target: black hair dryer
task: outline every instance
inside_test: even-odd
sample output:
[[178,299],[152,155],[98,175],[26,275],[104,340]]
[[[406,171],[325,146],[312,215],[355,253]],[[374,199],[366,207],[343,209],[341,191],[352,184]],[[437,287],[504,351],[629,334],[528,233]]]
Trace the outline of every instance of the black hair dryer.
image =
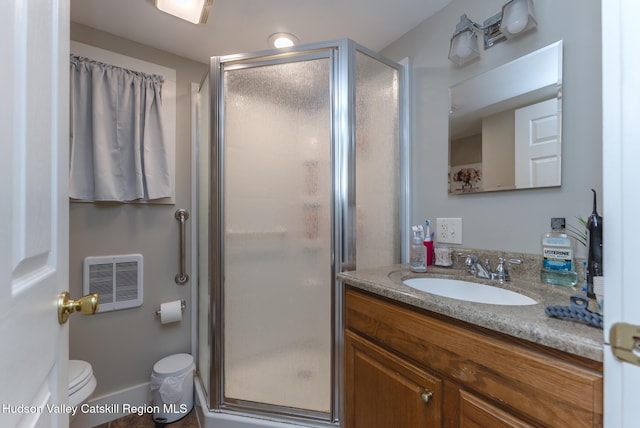
[[603,218],[597,213],[596,196],[596,191],[592,188],[593,195],[593,210],[587,221],[586,228],[588,240],[587,285],[587,296],[591,298],[595,298],[593,283],[593,277],[603,276],[602,253],[603,255]]

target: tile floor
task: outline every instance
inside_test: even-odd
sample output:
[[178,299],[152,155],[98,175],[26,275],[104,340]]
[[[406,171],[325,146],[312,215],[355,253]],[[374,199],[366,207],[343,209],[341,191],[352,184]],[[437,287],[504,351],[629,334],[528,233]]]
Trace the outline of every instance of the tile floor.
[[158,428],[162,427],[173,428],[199,428],[196,409],[194,408],[191,412],[181,419],[169,424],[156,424],[152,419],[152,415],[146,414],[140,416],[136,414],[132,414],[98,426],[95,428]]

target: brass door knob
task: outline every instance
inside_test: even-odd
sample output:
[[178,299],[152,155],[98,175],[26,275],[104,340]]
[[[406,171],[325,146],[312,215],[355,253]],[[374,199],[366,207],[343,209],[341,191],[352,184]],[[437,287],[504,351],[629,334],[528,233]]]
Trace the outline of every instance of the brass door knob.
[[66,323],[70,314],[74,312],[79,312],[83,314],[95,314],[98,308],[99,302],[99,297],[97,293],[92,293],[75,300],[71,299],[68,292],[63,292],[58,297],[58,320],[60,324]]

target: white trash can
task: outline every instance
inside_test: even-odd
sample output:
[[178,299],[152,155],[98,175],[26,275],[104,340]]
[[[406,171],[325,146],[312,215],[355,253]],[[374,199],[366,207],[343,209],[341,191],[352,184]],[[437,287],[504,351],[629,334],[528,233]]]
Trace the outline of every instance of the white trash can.
[[168,356],[160,360],[154,365],[150,381],[152,393],[153,421],[160,423],[171,423],[187,415],[193,407],[193,377],[195,368],[193,356],[185,353],[181,353]]

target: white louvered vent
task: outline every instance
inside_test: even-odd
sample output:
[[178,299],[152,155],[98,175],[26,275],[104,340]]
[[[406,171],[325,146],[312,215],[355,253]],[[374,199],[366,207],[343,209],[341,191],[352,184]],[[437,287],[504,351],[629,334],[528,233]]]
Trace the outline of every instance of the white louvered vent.
[[84,262],[84,294],[99,293],[99,303],[98,312],[104,312],[124,309],[141,306],[143,302],[143,257],[139,254],[95,257],[85,257]]

